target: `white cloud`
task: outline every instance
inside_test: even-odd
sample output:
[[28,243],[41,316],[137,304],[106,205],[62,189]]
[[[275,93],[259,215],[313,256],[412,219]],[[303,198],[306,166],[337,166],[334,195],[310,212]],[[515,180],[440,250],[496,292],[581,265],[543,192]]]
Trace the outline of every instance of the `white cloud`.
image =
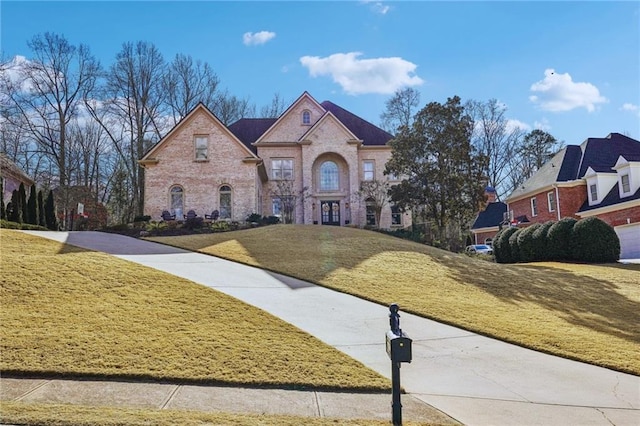
[[584,82],[573,82],[571,77],[568,73],[562,74],[558,74],[552,69],[546,69],[544,79],[531,85],[530,91],[538,93],[538,95],[532,95],[529,99],[540,106],[544,110],[555,112],[568,111],[577,108],[584,107],[590,112],[594,111],[597,104],[609,102],[606,98],[600,95],[598,88],[590,83]]
[[519,120],[515,119],[507,119],[506,126],[506,130],[509,134],[510,133],[518,129],[519,129],[526,132],[531,130],[531,126]]
[[551,126],[546,118],[542,118],[541,122],[536,120],[534,123],[534,128],[537,129],[547,132],[551,130]]
[[637,105],[630,103],[624,103],[620,109],[620,110],[624,111],[628,111],[637,113],[637,116],[640,117],[640,107]]
[[300,63],[309,69],[310,76],[314,77],[328,75],[332,77],[333,81],[339,84],[345,92],[352,95],[372,93],[383,94],[392,94],[400,88],[421,85],[424,81],[415,74],[416,65],[401,58],[395,57],[368,59],[357,59],[363,54],[359,52],[352,52],[348,53],[337,53],[323,58],[316,56],[305,56],[300,58]]
[[381,1],[364,0],[360,3],[372,5],[370,7],[370,9],[375,13],[385,15],[391,10],[391,6],[387,5],[386,5]]
[[256,33],[246,32],[243,36],[243,43],[248,46],[253,45],[259,45],[264,44],[276,37],[276,33],[267,31],[261,31]]
[[18,90],[26,92],[33,88],[33,82],[30,80],[24,77],[23,72],[26,67],[31,63],[25,56],[17,55],[9,61],[3,64],[0,68],[0,77],[8,80],[14,85],[18,85]]

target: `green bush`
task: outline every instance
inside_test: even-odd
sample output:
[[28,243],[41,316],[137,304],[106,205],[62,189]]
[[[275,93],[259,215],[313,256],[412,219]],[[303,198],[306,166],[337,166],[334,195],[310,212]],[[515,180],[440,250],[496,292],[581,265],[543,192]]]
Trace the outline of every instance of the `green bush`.
[[18,223],[6,220],[0,220],[0,228],[7,229],[28,230],[32,230],[47,231],[48,229],[44,227],[37,225],[30,224],[24,223]]
[[547,236],[547,246],[548,260],[554,260],[559,261],[568,260],[572,260],[572,252],[573,228],[577,220],[570,217],[566,217],[555,223],[548,229]]
[[139,215],[141,216],[136,216],[133,221],[136,222],[148,222],[151,220],[151,216],[149,215]]
[[210,227],[213,232],[224,232],[229,230],[230,228],[230,224],[223,220],[221,221],[217,221],[212,223]]
[[260,224],[262,221],[262,217],[261,215],[256,213],[252,213],[247,217],[246,222]]
[[276,216],[268,216],[267,218],[266,216],[265,223],[268,225],[274,225],[280,223],[280,218]]
[[543,225],[540,223],[535,223],[523,229],[518,233],[517,240],[518,252],[520,257],[519,261],[526,262],[532,262],[538,260],[533,239],[533,235],[535,231],[539,229]]
[[523,229],[519,228],[509,237],[508,243],[510,249],[511,259],[511,263],[516,263],[521,261],[521,257],[520,250],[518,243],[518,238]]
[[548,237],[547,237],[549,228],[556,222],[553,221],[548,221],[540,226],[533,232],[532,237],[532,248],[535,253],[536,261],[544,261],[550,259],[548,249]]
[[514,227],[506,227],[499,231],[495,237],[493,241],[493,245],[494,255],[497,263],[510,263],[514,261],[511,255],[511,251],[509,243],[509,238],[519,229]]
[[192,218],[186,219],[183,225],[184,227],[185,228],[189,230],[193,230],[202,228],[203,224],[204,221],[202,217],[194,217]]
[[620,252],[620,243],[617,235],[612,227],[597,217],[589,217],[578,221],[573,228],[573,239],[572,243],[573,253],[573,259],[591,263],[604,263],[615,262],[619,260]]

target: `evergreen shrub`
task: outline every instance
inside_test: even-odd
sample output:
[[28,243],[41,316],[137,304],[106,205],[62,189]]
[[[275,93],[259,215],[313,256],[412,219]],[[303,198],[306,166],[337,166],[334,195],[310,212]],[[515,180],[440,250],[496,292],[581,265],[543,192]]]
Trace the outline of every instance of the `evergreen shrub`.
[[616,262],[620,256],[620,244],[618,236],[612,227],[597,217],[589,217],[578,221],[573,227],[573,257],[575,260],[593,263],[603,263]]
[[518,243],[518,238],[523,229],[519,228],[509,237],[508,241],[511,257],[511,263],[516,263],[521,261],[520,249]]
[[577,220],[570,217],[566,217],[555,223],[548,229],[547,236],[547,246],[548,260],[562,261],[567,260],[572,260],[572,252],[573,228]]
[[518,233],[517,240],[518,252],[520,256],[520,261],[525,262],[531,262],[539,260],[537,257],[537,254],[535,250],[535,245],[533,241],[533,235],[535,231],[539,229],[543,225],[540,223],[535,223],[523,229]]
[[509,263],[513,262],[509,242],[509,238],[519,229],[514,227],[507,227],[500,230],[493,240],[493,245],[494,255],[497,263]]
[[548,231],[551,226],[556,222],[552,221],[548,221],[540,226],[533,232],[532,237],[532,249],[535,254],[536,261],[545,261],[550,259],[548,248]]

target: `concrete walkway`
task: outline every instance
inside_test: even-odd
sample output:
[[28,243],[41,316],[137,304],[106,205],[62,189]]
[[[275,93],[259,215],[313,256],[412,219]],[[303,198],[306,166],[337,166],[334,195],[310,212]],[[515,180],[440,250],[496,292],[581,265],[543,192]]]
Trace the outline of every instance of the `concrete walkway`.
[[[402,366],[402,385],[411,396],[441,410],[462,423],[472,425],[640,425],[640,377],[539,353],[401,312],[401,327],[414,341],[413,362]],[[219,290],[280,317],[344,352],[385,376],[390,377],[390,364],[384,348],[384,334],[388,326],[388,308],[308,283],[216,258],[121,236],[90,232],[57,233],[33,231],[29,233],[90,249],[106,252],[121,258],[170,273]]]

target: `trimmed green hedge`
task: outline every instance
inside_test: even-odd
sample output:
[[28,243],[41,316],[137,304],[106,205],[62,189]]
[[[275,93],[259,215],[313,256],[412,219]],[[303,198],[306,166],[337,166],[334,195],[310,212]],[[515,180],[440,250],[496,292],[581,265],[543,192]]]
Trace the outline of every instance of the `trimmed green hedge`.
[[565,218],[557,222],[536,223],[526,228],[519,229],[514,227],[501,230],[495,237],[493,246],[495,258],[498,263],[530,262],[551,260],[558,261],[572,260],[591,263],[605,263],[618,261],[620,254],[620,243],[617,235],[612,227],[600,219],[594,217],[578,220],[571,218]]
[[572,235],[573,239],[572,244],[572,251],[574,259],[591,263],[601,263],[616,262],[620,256],[620,243],[617,235],[612,227],[597,217],[589,217],[579,221],[574,225]]

